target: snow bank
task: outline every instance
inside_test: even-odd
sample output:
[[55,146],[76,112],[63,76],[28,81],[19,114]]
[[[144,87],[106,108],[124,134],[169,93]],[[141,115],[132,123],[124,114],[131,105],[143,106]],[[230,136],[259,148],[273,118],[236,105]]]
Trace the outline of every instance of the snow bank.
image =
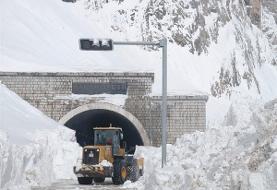
[[47,185],[57,179],[64,179],[74,177],[72,170],[73,165],[80,153],[80,149],[77,143],[75,143],[73,131],[59,125],[55,122],[44,115],[19,97],[14,93],[8,90],[5,86],[0,84],[0,189],[14,188],[21,189],[33,185]]
[[265,110],[259,107],[258,103],[243,100],[233,104],[231,112],[225,119],[238,121],[232,126],[216,127],[210,128],[205,132],[196,132],[191,135],[187,134],[177,140],[174,145],[167,145],[167,166],[161,169],[161,149],[152,147],[137,147],[136,154],[137,157],[143,156],[145,159],[145,174],[138,182],[134,183],[127,182],[124,187],[137,187],[140,189],[162,190],[177,189],[250,189],[260,190],[265,189],[276,189],[277,185],[277,132],[276,128],[277,122],[277,109],[273,110]]
[[99,102],[103,102],[113,104],[122,107],[125,105],[125,102],[127,98],[127,95],[119,94],[96,94],[92,95],[82,94],[72,94],[68,96],[58,96],[54,97],[54,99],[73,100],[83,101],[87,101],[91,99],[95,99]]

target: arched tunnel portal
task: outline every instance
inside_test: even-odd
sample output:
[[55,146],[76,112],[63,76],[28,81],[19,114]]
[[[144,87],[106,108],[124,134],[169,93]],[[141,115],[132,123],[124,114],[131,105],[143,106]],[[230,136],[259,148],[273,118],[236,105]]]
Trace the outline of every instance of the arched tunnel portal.
[[124,138],[122,140],[126,142],[127,146],[126,148],[128,152],[132,153],[136,145],[149,145],[149,140],[147,135],[142,125],[137,118],[130,113],[118,106],[112,104],[106,103],[94,103],[81,106],[71,111],[63,117],[60,121],[60,123],[74,130],[75,130],[76,139],[80,146],[88,145],[93,143],[93,128],[98,127],[108,127],[111,125],[114,127],[118,127],[122,128]]

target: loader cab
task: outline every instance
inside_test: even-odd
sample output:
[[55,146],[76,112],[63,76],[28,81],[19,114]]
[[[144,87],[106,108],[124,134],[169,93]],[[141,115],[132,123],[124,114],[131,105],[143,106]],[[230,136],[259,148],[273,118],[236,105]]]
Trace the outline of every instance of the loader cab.
[[[123,134],[121,128],[109,127],[107,128],[95,128],[94,131],[94,145],[107,146],[112,146],[112,153],[113,155],[117,155],[121,147],[120,145],[125,143],[122,142],[123,138]],[[124,146],[123,148],[125,148]]]

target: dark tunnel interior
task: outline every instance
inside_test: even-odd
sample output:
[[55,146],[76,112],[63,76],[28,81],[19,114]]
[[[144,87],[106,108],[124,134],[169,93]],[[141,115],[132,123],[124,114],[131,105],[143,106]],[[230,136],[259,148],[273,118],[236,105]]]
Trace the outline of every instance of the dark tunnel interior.
[[76,131],[75,135],[76,139],[80,146],[84,146],[86,145],[93,144],[93,128],[98,127],[108,127],[111,125],[114,127],[118,127],[122,128],[124,139],[122,140],[126,142],[126,151],[129,153],[133,153],[136,145],[143,145],[143,141],[139,133],[134,125],[125,117],[118,113],[112,111],[100,109],[94,109],[96,110],[91,110],[83,112],[75,116],[65,123],[65,127],[66,126]]

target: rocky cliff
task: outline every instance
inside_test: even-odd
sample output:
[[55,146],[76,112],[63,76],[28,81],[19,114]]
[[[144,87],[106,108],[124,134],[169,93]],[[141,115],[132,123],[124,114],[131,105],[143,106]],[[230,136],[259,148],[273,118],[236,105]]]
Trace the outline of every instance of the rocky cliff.
[[[226,51],[221,49],[224,55],[219,62],[220,66],[213,74],[213,79],[210,83],[210,91],[213,96],[219,97],[223,95],[231,96],[232,92],[238,87],[242,86],[247,89],[253,89],[257,93],[261,93],[261,85],[259,80],[256,75],[263,65],[276,65],[276,58],[272,47],[277,43],[276,34],[276,26],[269,22],[276,22],[276,3],[271,0],[265,0],[266,8],[262,10],[266,19],[263,23],[263,33],[257,26],[252,23],[253,19],[248,17],[255,14],[247,14],[247,2],[240,0],[212,0],[208,1],[196,0],[142,0],[138,1],[116,0],[82,0],[89,11],[96,15],[100,14],[105,17],[110,17],[110,22],[105,24],[112,32],[121,33],[127,39],[131,37],[138,40],[151,41],[158,40],[163,37],[167,37],[170,43],[183,48],[183,52],[189,52],[199,57],[212,54],[213,47],[219,44],[225,43]],[[221,38],[231,39],[227,43]],[[257,14],[258,4],[255,8]],[[216,63],[206,63],[211,65]]]

